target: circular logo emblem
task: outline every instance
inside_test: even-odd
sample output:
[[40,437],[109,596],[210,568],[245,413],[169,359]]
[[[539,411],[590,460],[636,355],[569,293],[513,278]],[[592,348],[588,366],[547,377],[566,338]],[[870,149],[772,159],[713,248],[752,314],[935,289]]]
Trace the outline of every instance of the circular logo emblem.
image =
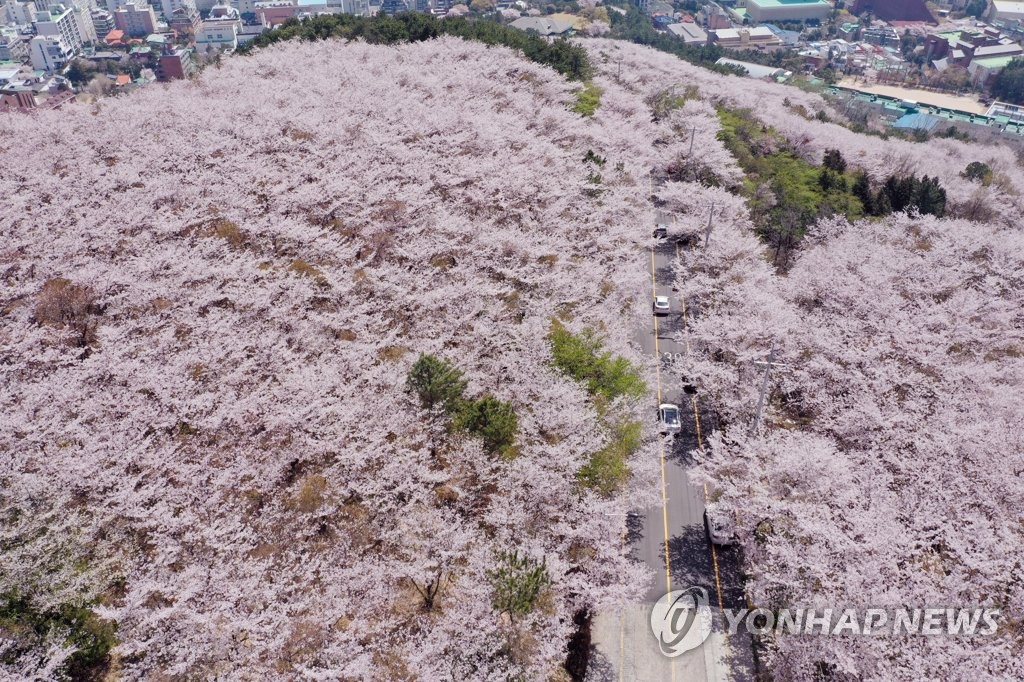
[[651,629],[658,641],[660,650],[665,656],[674,657],[700,646],[710,634],[712,629],[712,616],[708,601],[707,591],[699,587],[690,587],[684,590],[675,590],[661,597],[652,609],[650,620]]

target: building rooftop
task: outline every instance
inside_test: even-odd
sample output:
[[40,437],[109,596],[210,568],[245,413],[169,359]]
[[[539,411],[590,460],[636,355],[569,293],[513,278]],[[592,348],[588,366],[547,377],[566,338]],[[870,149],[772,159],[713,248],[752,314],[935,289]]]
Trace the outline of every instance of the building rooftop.
[[1017,58],[1018,55],[1005,55],[1003,56],[990,57],[972,60],[972,65],[976,64],[986,68],[1000,68],[1005,67],[1012,61]]
[[824,0],[746,0],[747,4],[752,4],[762,8],[771,7],[787,7],[820,6],[827,6],[831,8],[830,4]]
[[1024,49],[1018,43],[1011,43],[1009,44],[1004,44],[981,47],[975,49],[974,54],[975,59],[1000,55],[1011,54],[1020,54]]
[[686,22],[687,23],[675,23],[671,24],[666,27],[669,32],[687,41],[693,42],[698,41],[703,42],[707,40],[707,33],[695,24]]
[[542,35],[548,35],[565,33],[573,28],[573,25],[569,22],[549,17],[522,17],[510,23],[510,26],[524,31],[533,30]]
[[894,128],[903,129],[918,129],[928,131],[932,130],[940,121],[939,118],[928,114],[918,113],[911,113],[903,116],[897,120],[892,124]]
[[746,31],[750,38],[763,38],[774,37],[775,34],[768,28],[764,26],[756,26],[758,27],[735,29],[717,29],[712,31],[718,40],[730,40],[739,39],[741,32]]

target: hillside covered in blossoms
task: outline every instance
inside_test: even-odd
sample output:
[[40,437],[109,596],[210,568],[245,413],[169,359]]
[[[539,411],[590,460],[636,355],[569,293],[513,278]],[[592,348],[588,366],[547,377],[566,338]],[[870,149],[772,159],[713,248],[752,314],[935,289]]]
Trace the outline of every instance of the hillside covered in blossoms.
[[[653,50],[610,40],[584,39],[595,73],[585,86],[511,51],[448,37],[395,47],[351,42],[282,42],[210,66],[199,78],[56,112],[0,117],[0,133],[21,143],[0,151],[0,277],[0,667],[16,678],[426,680],[563,679],[581,615],[642,599],[655,576],[630,555],[627,513],[660,503],[653,363],[633,340],[649,323],[654,209],[672,214],[669,233],[680,245],[674,295],[688,304],[678,341],[690,350],[661,379],[688,376],[717,420],[694,453],[693,483],[707,484],[735,511],[750,601],[770,609],[791,604],[993,604],[1014,615],[1024,603],[1022,301],[1021,165],[1012,148],[944,139],[921,143],[852,132],[839,111],[815,93],[701,70]],[[759,643],[765,668],[779,679],[992,679],[1021,677],[1021,621],[1010,618],[988,639],[786,638]],[[750,428],[766,355],[774,349],[778,361],[760,428]],[[961,175],[971,161],[990,169],[984,183]]]
[[[203,677],[374,679],[539,676],[562,663],[575,610],[635,594],[647,580],[621,543],[625,510],[651,497],[653,462],[642,446],[631,458],[632,479],[600,490],[578,484],[578,473],[611,438],[583,384],[551,367],[551,320],[576,333],[590,327],[610,350],[648,370],[626,343],[642,309],[645,275],[636,265],[649,205],[643,192],[651,153],[643,138],[650,119],[642,102],[630,102],[593,121],[570,111],[572,88],[562,78],[507,51],[451,39],[401,47],[282,45],[207,71],[198,82],[163,89],[101,102],[55,124],[46,117],[4,117],[0,127],[32,148],[2,152],[4,296],[2,334],[3,584],[44,612],[82,604],[117,628],[111,664],[128,679]],[[443,415],[424,408],[406,386],[409,369],[421,354],[431,354],[463,372],[468,397],[492,396],[513,406],[519,424],[511,452],[495,454],[478,438],[452,432]],[[545,566],[550,585],[528,616],[511,618],[494,607],[492,573],[511,552]],[[41,660],[38,645],[11,663],[11,670],[58,669],[68,649],[57,634]],[[629,420],[638,408],[635,398],[602,403],[601,413]]]

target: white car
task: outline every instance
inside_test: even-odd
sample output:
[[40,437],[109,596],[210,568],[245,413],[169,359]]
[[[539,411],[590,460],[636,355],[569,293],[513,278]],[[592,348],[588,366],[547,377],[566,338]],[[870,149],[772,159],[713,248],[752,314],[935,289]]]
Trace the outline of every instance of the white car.
[[666,296],[655,296],[653,303],[653,313],[656,315],[667,315],[670,311],[670,307],[669,298]]
[[735,544],[737,539],[734,520],[732,514],[727,510],[712,503],[705,509],[704,518],[709,538],[714,545],[727,546]]
[[679,407],[674,404],[666,404],[659,405],[659,424],[661,433],[678,433],[681,429],[681,415]]
[[654,229],[653,236],[658,239],[665,239],[668,235],[667,230],[667,226],[659,222]]

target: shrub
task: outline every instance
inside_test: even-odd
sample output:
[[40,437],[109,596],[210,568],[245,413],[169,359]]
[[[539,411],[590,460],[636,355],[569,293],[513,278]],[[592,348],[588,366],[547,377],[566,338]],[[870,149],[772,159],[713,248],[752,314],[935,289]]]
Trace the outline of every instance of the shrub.
[[467,384],[463,377],[462,372],[444,360],[430,354],[421,354],[409,371],[407,377],[407,387],[416,394],[424,408],[430,409],[440,405],[450,414],[457,411]]
[[829,149],[825,152],[822,165],[826,168],[841,174],[846,172],[847,164],[840,151],[836,149]]
[[75,284],[64,278],[52,278],[45,283],[37,298],[34,316],[36,323],[72,332],[73,336],[66,341],[70,345],[85,348],[96,344],[98,323],[93,317],[101,312],[95,301],[95,294],[90,287]]
[[8,641],[0,653],[0,661],[12,663],[23,655],[31,655],[32,650],[45,649],[47,640],[57,640],[74,648],[74,652],[57,668],[55,678],[89,682],[103,680],[109,666],[110,651],[116,643],[116,623],[102,619],[87,607],[65,603],[45,611],[38,610],[26,596],[11,591],[0,596],[0,630]]
[[636,398],[646,394],[647,388],[639,370],[626,359],[603,351],[603,342],[592,328],[585,328],[578,334],[572,334],[558,319],[552,319],[549,337],[554,365],[571,378],[584,383],[590,393],[611,400],[623,396]]
[[59,328],[77,328],[82,325],[93,310],[95,297],[92,289],[86,286],[76,285],[64,278],[52,278],[45,282],[38,296],[35,311],[35,319],[38,324],[47,325]]
[[518,425],[518,419],[513,406],[490,395],[486,395],[480,399],[464,403],[455,420],[456,426],[482,439],[485,450],[490,453],[499,453],[508,457],[514,456],[513,445]]
[[613,426],[610,442],[592,455],[588,463],[577,472],[577,478],[581,485],[593,489],[603,495],[610,495],[620,488],[628,479],[630,474],[627,460],[642,444],[642,424],[635,420],[623,420]]
[[539,561],[526,556],[520,556],[518,551],[503,551],[498,554],[495,569],[486,569],[486,574],[490,580],[494,591],[493,606],[500,613],[506,613],[513,617],[526,615],[533,610],[541,593],[551,582],[546,565],[546,559]]
[[965,178],[974,181],[980,181],[983,185],[987,185],[991,182],[992,176],[992,170],[986,163],[974,161],[970,163],[960,175]]
[[577,100],[571,109],[576,113],[586,117],[592,117],[596,112],[600,105],[600,100],[603,90],[598,86],[588,82],[581,90],[576,91]]

